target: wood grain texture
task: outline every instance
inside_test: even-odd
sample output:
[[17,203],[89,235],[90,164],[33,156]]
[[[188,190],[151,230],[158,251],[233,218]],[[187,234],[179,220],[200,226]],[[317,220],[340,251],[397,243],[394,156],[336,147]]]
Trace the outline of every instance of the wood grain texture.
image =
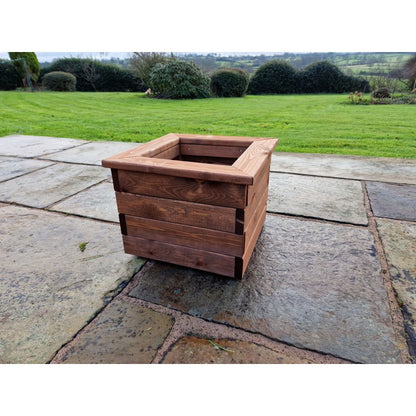
[[172,160],[176,158],[180,157],[181,153],[180,152],[180,147],[179,145],[175,145],[154,155],[153,157],[157,159],[167,159]]
[[277,139],[268,139],[270,140],[257,141],[252,143],[247,149],[236,161],[232,166],[236,168],[255,178],[259,173],[267,162],[271,156],[272,152],[278,141]]
[[175,134],[171,133],[151,141],[144,144],[141,144],[137,147],[126,151],[121,153],[102,160],[102,166],[112,168],[119,168],[120,161],[124,161],[126,162],[134,160],[137,157],[148,157],[150,158],[172,147],[179,145],[179,137]]
[[124,159],[111,161],[111,167],[117,169],[135,172],[154,173],[173,176],[230,183],[239,184],[253,184],[253,177],[238,169],[233,166],[210,164],[175,160],[141,157],[136,157],[130,161]]
[[202,156],[206,156],[222,158],[237,158],[241,156],[247,148],[249,146],[226,146],[210,145],[188,144],[180,144],[180,151],[182,155]]
[[129,236],[123,236],[124,249],[126,253],[136,255],[142,257],[171,263],[187,267],[194,268],[229,277],[234,277],[235,267],[235,257],[190,248],[152,240]]
[[246,185],[241,185],[210,181],[204,181],[187,178],[154,174],[152,173],[140,173],[120,170],[118,174],[121,192],[131,193],[199,203],[236,208],[244,208],[246,204]]
[[116,192],[116,197],[118,209],[120,213],[141,217],[187,225],[193,225],[197,227],[206,228],[232,233],[234,232],[235,228],[236,209],[227,207],[203,204],[178,200],[174,200],[156,197]]
[[262,194],[258,193],[255,200],[253,200],[253,203],[247,206],[245,210],[244,219],[244,232],[250,233],[251,231],[252,223],[257,221],[258,217],[262,215],[263,210],[267,210],[267,206],[268,190],[269,189],[265,188]]
[[266,215],[266,210],[264,210],[263,214],[259,217],[251,234],[251,239],[247,242],[244,254],[242,258],[243,262],[242,263],[242,274],[244,275],[246,269],[249,263],[250,258],[252,253],[254,249],[259,236],[261,232],[265,221]]
[[145,218],[126,215],[125,217],[127,229],[127,235],[174,244],[187,247],[234,256],[243,256],[244,237],[241,235],[187,225],[161,221]]
[[241,136],[233,136],[211,135],[202,135],[190,134],[176,133],[179,138],[181,144],[199,144],[204,145],[227,146],[247,146],[251,145],[254,141],[260,141],[269,140],[268,138],[264,138]]

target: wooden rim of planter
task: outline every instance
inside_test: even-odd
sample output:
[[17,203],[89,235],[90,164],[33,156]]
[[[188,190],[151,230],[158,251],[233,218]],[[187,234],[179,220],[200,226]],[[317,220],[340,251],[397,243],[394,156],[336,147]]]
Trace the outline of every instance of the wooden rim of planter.
[[[109,168],[131,171],[186,177],[202,180],[252,185],[254,179],[277,145],[278,139],[270,138],[226,136],[181,134],[177,133],[171,133],[119,154],[103,160],[102,166]],[[235,162],[231,165],[227,165],[178,160],[171,160],[180,154],[192,155],[192,153],[205,156],[226,156],[236,158]]]

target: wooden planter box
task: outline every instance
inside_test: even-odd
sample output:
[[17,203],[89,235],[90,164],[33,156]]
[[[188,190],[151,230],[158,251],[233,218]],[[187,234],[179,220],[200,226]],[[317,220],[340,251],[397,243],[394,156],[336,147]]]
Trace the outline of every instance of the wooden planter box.
[[102,165],[111,169],[119,214],[125,252],[146,258],[158,260],[207,271],[221,275],[242,279],[251,255],[265,220],[271,155],[278,139],[244,137],[177,134],[172,133],[102,161]]

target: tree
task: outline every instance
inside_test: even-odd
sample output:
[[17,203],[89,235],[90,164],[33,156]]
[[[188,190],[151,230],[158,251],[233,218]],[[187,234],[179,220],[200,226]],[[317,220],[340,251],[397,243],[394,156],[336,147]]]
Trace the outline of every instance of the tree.
[[[22,80],[23,86],[26,87],[28,82],[33,81],[35,84],[38,79],[40,72],[40,67],[39,62],[35,53],[33,52],[9,52],[9,56],[14,65]],[[30,80],[27,79],[26,67],[29,74]]]
[[406,62],[403,68],[403,73],[404,75],[409,81],[410,88],[412,89],[412,92],[416,92],[416,55],[415,55]]
[[146,86],[150,86],[150,74],[155,65],[159,63],[165,63],[168,59],[164,53],[150,52],[134,52],[130,60],[130,67],[144,83]]

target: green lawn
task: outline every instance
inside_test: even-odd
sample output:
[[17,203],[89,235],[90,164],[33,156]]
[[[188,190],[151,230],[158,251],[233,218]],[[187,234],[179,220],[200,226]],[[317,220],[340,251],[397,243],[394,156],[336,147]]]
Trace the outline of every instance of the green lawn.
[[309,95],[249,96],[242,98],[187,100],[178,101],[149,99],[138,93],[114,93],[0,92],[0,136],[15,134],[38,135],[98,140],[145,142],[170,132],[205,134],[275,137],[279,138],[278,151],[340,154],[416,158],[416,105],[378,105],[356,106],[348,104],[347,94],[335,95]]

